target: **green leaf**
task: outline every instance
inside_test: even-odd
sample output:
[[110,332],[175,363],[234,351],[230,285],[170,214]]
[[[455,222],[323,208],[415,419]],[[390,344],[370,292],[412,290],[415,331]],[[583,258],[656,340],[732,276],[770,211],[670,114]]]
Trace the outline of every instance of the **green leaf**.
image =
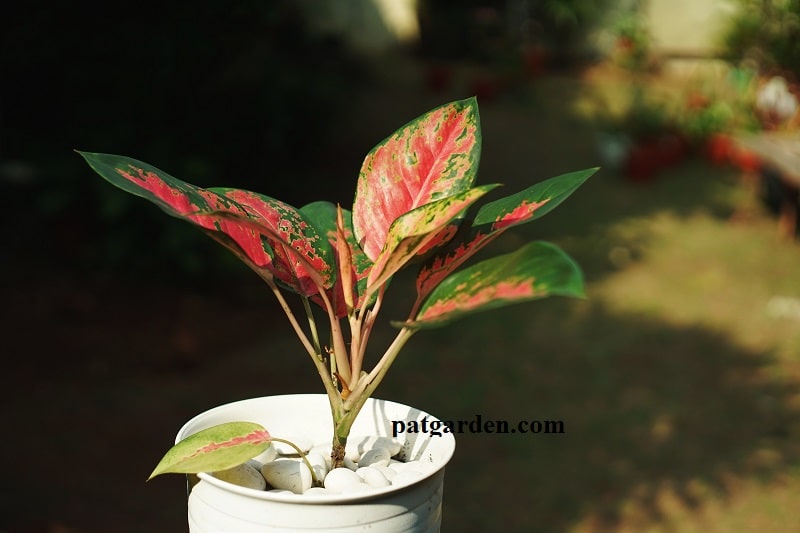
[[261,453],[270,446],[271,436],[263,426],[250,422],[230,422],[206,429],[192,435],[174,445],[160,461],[148,479],[167,473],[188,473],[213,472],[228,469],[243,463]]
[[479,311],[501,307],[509,304],[541,298],[552,295],[584,297],[583,277],[579,267],[568,255],[555,245],[538,241],[526,245],[514,252],[489,259],[451,275],[438,285],[419,310],[414,321],[398,325],[416,328],[429,328],[442,326],[458,318]]
[[540,218],[554,209],[559,205],[584,183],[587,179],[597,172],[599,168],[591,168],[554,177],[535,184],[520,192],[483,205],[474,218],[473,227],[480,227],[485,234],[490,232],[511,227]]
[[417,278],[417,305],[430,294],[438,284],[494,239],[509,228],[540,218],[551,211],[566,199],[592,175],[597,172],[596,168],[561,175],[542,181],[519,192],[486,204],[480,208],[471,224],[450,241],[448,246],[430,257],[421,268]]
[[372,149],[366,157],[360,172],[353,207],[353,226],[357,240],[368,257],[374,261],[384,248],[392,223],[402,215],[425,204],[466,191],[474,184],[480,156],[480,128],[477,101],[473,98],[443,105],[408,123]]

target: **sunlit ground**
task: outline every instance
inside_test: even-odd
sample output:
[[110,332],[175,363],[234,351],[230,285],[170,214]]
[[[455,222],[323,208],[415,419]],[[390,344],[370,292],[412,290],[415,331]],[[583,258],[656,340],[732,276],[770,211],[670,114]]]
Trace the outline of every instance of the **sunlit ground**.
[[[566,436],[461,435],[455,461],[448,467],[445,498],[445,531],[482,531],[494,527],[517,531],[788,531],[796,527],[796,503],[800,488],[800,317],[798,313],[800,245],[779,238],[775,218],[741,185],[738,169],[713,166],[696,155],[644,185],[628,183],[616,170],[605,168],[558,210],[497,243],[499,250],[531,237],[557,241],[583,264],[589,284],[587,301],[543,301],[470,318],[445,330],[424,333],[415,338],[379,394],[424,406],[442,418],[470,418],[476,413],[504,419],[557,418],[567,422]],[[542,177],[593,165],[593,126],[580,111],[594,90],[625,84],[616,73],[610,79],[594,74],[586,86],[576,76],[541,80],[513,97],[482,104],[485,153],[480,181],[506,181],[510,190],[527,175]]]

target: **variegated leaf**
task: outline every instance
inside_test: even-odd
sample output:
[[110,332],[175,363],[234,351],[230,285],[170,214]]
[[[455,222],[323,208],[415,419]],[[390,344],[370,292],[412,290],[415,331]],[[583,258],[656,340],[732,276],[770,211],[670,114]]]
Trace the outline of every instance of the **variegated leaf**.
[[480,129],[477,103],[474,97],[466,100],[453,102],[430,111],[399,129],[369,152],[361,168],[353,208],[353,228],[359,244],[370,259],[375,260],[384,248],[392,223],[402,215],[430,202],[468,190],[474,182],[480,157]]
[[[354,308],[359,309],[364,305],[363,298],[367,283],[367,278],[372,267],[372,263],[357,244],[352,229],[352,215],[348,210],[342,209],[346,242],[349,244],[352,270],[352,275],[354,294]],[[326,236],[330,243],[333,251],[337,257],[336,261],[338,266],[338,252],[336,248],[337,231],[336,226],[336,206],[330,202],[319,201],[303,206],[300,210],[306,219],[313,223],[320,233]],[[342,286],[338,281],[329,289],[328,294],[339,318],[346,316],[347,312]],[[316,295],[312,300],[321,305],[319,299]]]
[[227,239],[217,239],[239,256],[243,254],[254,267],[268,270],[284,285],[297,292],[308,295],[318,293],[315,280],[324,285],[332,283],[331,254],[329,242],[315,234],[314,228],[304,221],[299,213],[290,206],[264,196],[234,189],[204,189],[182,181],[146,163],[122,156],[79,152],[94,170],[112,184],[128,192],[153,202],[170,215],[189,221],[210,232],[218,232],[226,235]]
[[212,472],[228,469],[243,463],[265,451],[270,446],[271,437],[267,430],[259,424],[248,422],[230,422],[206,429],[192,435],[174,445],[163,457],[147,480],[165,473],[189,473]]
[[426,204],[400,216],[392,225],[387,236],[385,247],[377,259],[368,279],[369,289],[381,285],[404,266],[432,241],[441,237],[441,231],[478,199],[497,186],[496,183],[473,188],[467,191]]
[[579,267],[569,256],[556,246],[545,242],[532,242],[514,252],[483,261],[450,276],[438,285],[420,309],[413,321],[402,325],[414,328],[426,328],[439,327],[467,314],[552,295],[559,295],[580,297],[584,295],[583,277]]
[[471,224],[471,228],[464,228],[463,237],[457,237],[441,252],[428,259],[420,270],[417,280],[418,305],[443,280],[481,249],[507,229],[540,218],[551,211],[561,203],[599,169],[593,168],[562,175],[539,182],[517,193],[486,204],[480,208]]
[[[305,296],[310,296],[318,293],[317,282],[327,289],[332,286],[335,278],[333,251],[328,240],[317,229],[314,224],[307,220],[300,211],[285,203],[261,194],[237,189],[225,188],[212,188],[207,190],[221,195],[247,208],[247,217],[234,213],[235,219],[228,223],[240,223],[245,229],[257,231],[266,239],[274,255],[272,272],[277,280],[289,288]],[[231,213],[225,213],[223,218],[231,217]]]
[[511,227],[540,218],[554,209],[559,205],[584,183],[587,179],[597,172],[599,168],[592,168],[584,170],[565,174],[539,182],[517,193],[483,205],[474,218],[473,226],[482,227],[486,233]]

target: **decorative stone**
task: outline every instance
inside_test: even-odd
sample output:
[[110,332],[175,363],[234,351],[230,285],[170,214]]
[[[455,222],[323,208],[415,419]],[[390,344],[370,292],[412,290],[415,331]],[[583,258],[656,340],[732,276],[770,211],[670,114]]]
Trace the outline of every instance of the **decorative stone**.
[[385,478],[391,482],[396,475],[397,471],[387,466],[373,466],[369,468],[375,468],[383,474]]
[[325,458],[326,466],[327,470],[331,470],[331,447],[329,443],[321,445],[316,445],[307,453],[312,454],[316,454]]
[[[281,436],[282,439],[289,441],[296,445],[303,453],[309,452],[313,446],[313,442],[308,438],[301,436],[295,436],[285,437]],[[293,448],[285,443],[273,441],[271,447],[275,447],[279,455],[297,455],[297,451]]]
[[270,462],[276,459],[278,455],[277,449],[274,444],[269,446],[266,450],[257,456],[252,459],[262,464]]
[[328,463],[326,460],[326,458],[318,453],[311,452],[306,455],[306,458],[312,466],[314,470],[316,476],[318,480],[323,480],[329,470]]
[[297,494],[301,494],[310,488],[312,484],[312,480],[310,471],[304,463],[298,460],[285,458],[279,458],[274,461],[267,463],[262,466],[261,472],[264,478],[273,488],[288,490]]
[[371,466],[369,467],[363,467],[358,469],[356,473],[365,483],[373,487],[379,488],[391,485],[390,481],[386,477],[377,467]]
[[378,466],[387,466],[391,456],[389,450],[385,448],[373,448],[362,455],[358,462],[358,467],[365,467],[374,465]]
[[370,450],[378,448],[384,448],[388,450],[391,457],[397,455],[402,448],[402,443],[395,439],[388,437],[374,436],[353,436],[349,437],[345,452],[345,456],[350,458],[354,461],[358,461],[359,457]]
[[408,468],[413,468],[417,462],[411,461],[406,463],[393,460],[389,462],[388,467],[398,473]]
[[263,463],[257,460],[253,459],[250,460],[245,463],[250,465],[253,467],[260,473],[260,470],[263,465]]
[[343,466],[348,469],[355,472],[358,468],[358,466],[353,460],[346,456],[343,459]]
[[332,469],[325,478],[324,485],[328,491],[336,493],[348,493],[357,491],[356,485],[364,485],[362,479],[353,471],[347,468],[339,468]]
[[212,475],[218,479],[243,487],[259,490],[264,490],[266,487],[266,481],[258,469],[252,464],[248,462],[226,470],[215,472]]

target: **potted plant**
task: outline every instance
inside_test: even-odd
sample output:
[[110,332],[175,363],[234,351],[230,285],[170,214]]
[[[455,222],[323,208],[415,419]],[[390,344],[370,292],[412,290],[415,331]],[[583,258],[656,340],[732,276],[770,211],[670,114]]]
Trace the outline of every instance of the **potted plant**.
[[[573,260],[555,245],[533,241],[511,252],[465,266],[468,259],[510,228],[545,215],[575,191],[596,169],[574,172],[534,184],[521,191],[474,208],[474,204],[498,185],[474,186],[480,154],[481,133],[476,98],[445,104],[407,123],[371,150],[365,159],[358,178],[352,212],[328,202],[313,202],[299,209],[259,193],[229,188],[198,188],[145,163],[116,155],[80,152],[92,168],[113,185],[151,201],[171,215],[193,223],[249,266],[277,297],[293,329],[321,379],[326,394],[253,399],[217,408],[188,423],[150,477],[169,472],[198,474],[202,480],[190,493],[190,524],[200,532],[199,514],[232,515],[230,508],[220,512],[210,500],[243,497],[280,504],[276,514],[299,498],[312,504],[311,517],[322,502],[347,505],[370,495],[337,494],[271,494],[219,480],[257,456],[274,455],[275,443],[285,441],[291,423],[322,428],[331,455],[321,464],[311,464],[308,448],[290,440],[287,452],[302,456],[292,469],[293,483],[304,476],[312,478],[299,485],[329,487],[330,474],[354,463],[348,459],[348,440],[354,427],[386,437],[392,423],[414,424],[415,430],[387,447],[398,446],[406,459],[442,457],[416,482],[378,487],[377,493],[389,497],[410,493],[408,487],[429,484],[427,491],[416,504],[433,508],[430,523],[438,529],[440,506],[433,505],[435,491],[440,501],[443,469],[453,450],[451,428],[421,411],[371,398],[406,342],[420,330],[439,327],[467,314],[551,295],[583,296],[582,272]],[[417,264],[416,299],[407,317],[393,322],[397,335],[372,368],[364,367],[368,344],[392,276],[408,265]],[[285,300],[284,293],[296,293],[303,305],[305,326]],[[218,492],[205,494],[202,512],[192,509],[192,499],[202,488]],[[420,432],[420,425],[436,421],[438,432]]]

